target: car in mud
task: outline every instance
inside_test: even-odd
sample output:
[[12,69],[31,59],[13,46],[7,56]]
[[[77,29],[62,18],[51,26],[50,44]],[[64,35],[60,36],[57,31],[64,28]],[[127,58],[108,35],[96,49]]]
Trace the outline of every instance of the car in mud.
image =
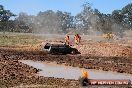
[[49,53],[50,54],[65,54],[63,55],[67,54],[71,54],[75,55],[76,54],[80,54],[80,52],[75,48],[71,46],[64,44],[52,44],[49,43],[45,44],[45,45],[43,49],[45,51]]

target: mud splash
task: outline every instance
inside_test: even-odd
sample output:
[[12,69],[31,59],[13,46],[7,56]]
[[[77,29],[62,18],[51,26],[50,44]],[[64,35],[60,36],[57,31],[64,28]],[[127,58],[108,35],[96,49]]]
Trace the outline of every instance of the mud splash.
[[[41,70],[42,71],[39,71],[37,75],[39,76],[50,77],[60,78],[69,79],[73,79],[78,80],[79,77],[81,77],[81,68],[75,67],[66,66],[62,65],[59,65],[54,62],[43,62],[28,60],[20,60],[20,62],[21,62],[28,65]],[[88,75],[90,79],[130,79],[132,82],[132,76],[131,74],[119,73],[107,71],[102,71],[96,70],[86,69],[84,70],[88,70]]]

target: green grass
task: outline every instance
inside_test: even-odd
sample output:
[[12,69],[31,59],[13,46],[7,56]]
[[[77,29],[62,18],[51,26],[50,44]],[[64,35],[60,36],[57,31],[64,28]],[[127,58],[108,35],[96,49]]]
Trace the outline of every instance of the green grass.
[[26,34],[12,33],[7,33],[3,34],[5,33],[0,33],[0,45],[34,45],[40,43],[40,40],[42,40],[38,37],[34,35],[31,35],[29,34],[30,35]]

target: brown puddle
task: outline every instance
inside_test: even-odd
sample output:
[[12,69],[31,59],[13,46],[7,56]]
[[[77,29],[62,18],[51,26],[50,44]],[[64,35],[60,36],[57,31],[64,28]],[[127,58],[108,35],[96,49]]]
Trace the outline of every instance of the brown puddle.
[[[20,60],[20,62],[21,62],[28,65],[41,70],[42,71],[39,71],[37,75],[47,77],[63,78],[66,79],[73,79],[78,80],[79,77],[81,77],[81,68],[68,66],[60,65],[57,64],[53,62],[43,62],[28,60]],[[93,70],[91,69],[84,69],[88,71],[88,75],[90,79],[130,79],[132,82],[132,76],[131,74],[119,73],[108,71]]]

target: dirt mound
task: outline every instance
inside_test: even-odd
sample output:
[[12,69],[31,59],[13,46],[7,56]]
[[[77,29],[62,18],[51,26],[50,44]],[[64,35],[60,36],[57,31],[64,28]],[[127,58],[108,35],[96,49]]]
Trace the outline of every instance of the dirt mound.
[[129,48],[125,46],[117,44],[118,43],[110,43],[102,42],[98,42],[94,43],[96,42],[90,42],[92,43],[88,43],[84,45],[84,44],[78,46],[78,48],[81,53],[81,54],[85,55],[96,56],[103,56],[108,57],[112,56],[121,57],[132,57],[132,48]]

